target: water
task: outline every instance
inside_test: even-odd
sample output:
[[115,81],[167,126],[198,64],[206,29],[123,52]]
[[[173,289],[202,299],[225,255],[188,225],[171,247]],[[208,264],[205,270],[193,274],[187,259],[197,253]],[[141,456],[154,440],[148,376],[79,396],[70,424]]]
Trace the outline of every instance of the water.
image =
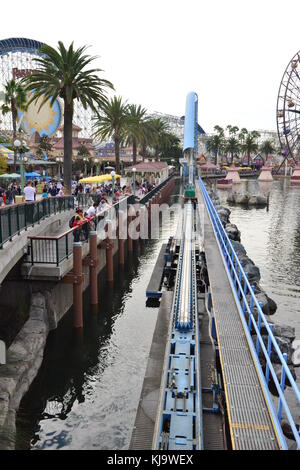
[[[140,245],[140,256],[134,256],[131,263],[127,264],[123,274],[119,269],[115,270],[115,281],[113,290],[108,290],[103,274],[99,280],[99,311],[96,315],[90,312],[87,295],[85,299],[84,329],[82,337],[75,336],[72,326],[72,312],[68,313],[59,324],[58,328],[49,335],[43,363],[38,375],[21,403],[17,421],[17,449],[128,449],[145,372],[153,334],[157,318],[158,308],[146,308],[146,289],[162,244],[175,232],[177,225],[177,216],[172,213],[169,223],[161,228],[159,240],[150,240]],[[179,196],[169,197],[169,203],[178,202]]]
[[[157,315],[157,309],[147,308],[145,304],[145,292],[162,243],[175,233],[176,217],[171,219],[170,224],[162,227],[160,240],[149,241],[144,244],[139,258],[135,256],[124,274],[118,270],[113,291],[107,289],[103,276],[99,278],[100,290],[100,302],[98,315],[93,315],[89,310],[87,297],[83,338],[74,336],[71,312],[64,317],[57,330],[49,335],[45,356],[41,370],[21,404],[17,425],[17,449],[128,449]],[[288,180],[273,181],[272,185],[243,180],[238,191],[254,194],[270,193],[270,209],[246,209],[239,206],[232,206],[231,222],[236,224],[242,233],[242,241],[249,256],[261,270],[261,286],[278,304],[277,312],[272,318],[276,323],[293,325],[300,340],[300,187],[290,187]],[[288,392],[288,396],[295,418],[299,421],[299,408],[293,401],[292,394]],[[226,204],[227,191],[218,190],[221,200]],[[298,367],[297,375],[300,384],[300,371]],[[177,202],[177,196],[170,201]]]

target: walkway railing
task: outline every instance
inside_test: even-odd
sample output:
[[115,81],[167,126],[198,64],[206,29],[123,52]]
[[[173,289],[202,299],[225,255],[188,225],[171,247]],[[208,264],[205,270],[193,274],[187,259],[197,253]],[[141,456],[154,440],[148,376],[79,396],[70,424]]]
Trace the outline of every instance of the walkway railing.
[[146,204],[151,198],[165,186],[167,185],[169,181],[173,178],[174,174],[172,174],[166,179],[146,194],[138,202],[142,204]]
[[0,249],[2,249],[5,242],[9,240],[12,241],[12,237],[16,235],[20,235],[21,230],[27,230],[27,228],[33,226],[53,214],[64,211],[69,210],[74,208],[74,196],[66,196],[64,197],[53,197],[45,198],[39,201],[30,203],[25,203],[6,206],[0,208]]
[[[52,264],[58,266],[72,255],[73,251],[74,233],[79,230],[85,240],[86,239],[85,234],[89,235],[86,229],[90,223],[87,221],[79,227],[74,227],[67,230],[60,234],[51,236],[44,235],[40,236],[29,236],[29,261],[32,265],[39,264]],[[104,223],[100,224],[100,221],[104,219],[107,220],[114,221],[120,208],[124,211],[127,209],[128,198],[123,198],[122,200],[110,207],[97,214],[98,215],[91,220],[91,225],[96,222],[95,228],[98,233],[102,230],[104,230]]]
[[[287,354],[282,353],[274,336],[272,330],[272,324],[269,324],[254,293],[254,286],[251,286],[235,251],[204,185],[203,181],[199,177],[199,183],[214,230],[227,270],[230,279],[234,294],[238,302],[242,320],[244,325],[246,334],[251,343],[251,348],[257,369],[261,374],[264,390],[268,395],[269,400],[274,401],[269,389],[270,383],[270,373],[277,391],[279,399],[276,413],[274,408],[274,412],[273,421],[280,425],[282,421],[282,414],[283,408],[297,444],[297,449],[300,450],[300,436],[286,400],[284,392],[286,383],[289,382],[292,391],[297,404],[300,405],[300,391],[287,365]],[[274,354],[281,365],[281,372],[280,383],[277,377],[276,372],[273,366],[274,360]],[[259,360],[259,356],[260,350],[266,363],[265,373],[263,372]],[[263,327],[265,331],[264,334],[267,335],[267,340],[266,345],[261,333]],[[250,334],[254,331],[257,336],[256,342],[254,342]],[[254,314],[257,313],[257,322]]]

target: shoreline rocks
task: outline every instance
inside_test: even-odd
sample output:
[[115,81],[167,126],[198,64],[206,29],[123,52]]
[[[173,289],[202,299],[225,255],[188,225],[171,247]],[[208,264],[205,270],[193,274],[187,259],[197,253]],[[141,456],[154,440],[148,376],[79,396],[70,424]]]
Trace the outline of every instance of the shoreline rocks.
[[243,205],[247,207],[251,206],[258,207],[264,207],[268,206],[269,202],[269,198],[261,195],[251,195],[247,193],[246,194],[242,194],[236,193],[235,192],[231,194],[230,194],[227,199],[227,203],[234,204],[238,204]]

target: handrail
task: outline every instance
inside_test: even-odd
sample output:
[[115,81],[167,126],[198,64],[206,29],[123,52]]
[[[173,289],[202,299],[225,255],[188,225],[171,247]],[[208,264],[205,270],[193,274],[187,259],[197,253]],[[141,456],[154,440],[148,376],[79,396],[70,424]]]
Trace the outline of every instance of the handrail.
[[12,241],[12,237],[16,235],[20,235],[21,230],[27,230],[27,228],[40,223],[40,221],[58,212],[69,210],[74,208],[74,196],[64,196],[62,197],[58,197],[46,198],[28,203],[24,203],[4,206],[0,208],[0,249],[2,249],[5,242],[9,240]]
[[[79,228],[77,227],[73,227],[60,234],[56,235],[48,235],[32,236],[28,236],[28,239],[37,240],[58,240],[62,238]],[[121,202],[125,201],[127,198],[127,196],[116,203],[102,211],[97,213],[94,217],[91,218],[91,222],[92,221],[96,219],[98,220],[99,217],[106,212],[113,209],[113,208],[117,209],[117,208]],[[86,220],[81,225],[81,227],[88,223],[90,223],[90,221]]]
[[[287,365],[287,355],[282,353],[274,336],[272,330],[262,310],[260,302],[257,300],[252,287],[235,251],[204,185],[203,181],[199,177],[199,183],[214,230],[217,239],[227,267],[227,271],[233,283],[233,287],[240,304],[241,311],[246,321],[246,310],[248,315],[248,329],[250,334],[252,326],[257,334],[257,341],[255,345],[252,339],[252,343],[256,350],[256,359],[259,364],[259,348],[261,348],[266,361],[266,369],[264,378],[266,387],[270,397],[269,384],[269,373],[270,371],[279,396],[279,401],[277,415],[277,419],[280,425],[282,418],[282,406],[283,406],[297,445],[298,450],[300,450],[300,436],[289,408],[284,395],[285,382],[287,377],[294,393],[297,401],[300,405],[300,391]],[[272,349],[276,352],[282,367],[280,384],[271,361],[271,353]],[[261,329],[262,323],[267,331],[268,339],[268,348],[266,349],[261,333]],[[258,314],[258,324],[253,314],[255,306]],[[250,306],[247,298],[247,294],[250,294]]]

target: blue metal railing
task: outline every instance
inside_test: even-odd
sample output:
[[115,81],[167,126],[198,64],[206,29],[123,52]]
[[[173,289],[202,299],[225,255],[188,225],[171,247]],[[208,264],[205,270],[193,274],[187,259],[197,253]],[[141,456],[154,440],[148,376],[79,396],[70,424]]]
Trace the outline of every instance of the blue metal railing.
[[[279,398],[278,408],[273,417],[274,424],[280,425],[282,418],[282,409],[284,409],[286,416],[297,444],[297,449],[300,450],[300,436],[288,405],[284,393],[286,380],[288,380],[295,397],[298,404],[300,404],[300,391],[287,365],[287,355],[282,353],[274,336],[272,330],[272,325],[270,325],[262,311],[261,304],[257,299],[247,277],[247,273],[244,270],[235,251],[204,185],[203,181],[199,177],[199,183],[220,249],[223,256],[235,295],[239,302],[243,323],[246,328],[247,337],[251,339],[253,347],[252,349],[258,370],[260,370],[264,388],[269,400],[273,403],[272,397],[269,388],[269,378],[271,373]],[[279,382],[271,360],[271,352],[276,353],[281,365],[281,377]],[[261,349],[266,363],[266,369],[263,375],[258,356]],[[268,341],[267,349],[260,331],[263,325],[267,333]],[[254,345],[250,332],[254,330],[257,336],[257,340]],[[254,313],[255,308],[258,316],[258,321],[255,320]],[[284,447],[287,448],[286,443]]]

